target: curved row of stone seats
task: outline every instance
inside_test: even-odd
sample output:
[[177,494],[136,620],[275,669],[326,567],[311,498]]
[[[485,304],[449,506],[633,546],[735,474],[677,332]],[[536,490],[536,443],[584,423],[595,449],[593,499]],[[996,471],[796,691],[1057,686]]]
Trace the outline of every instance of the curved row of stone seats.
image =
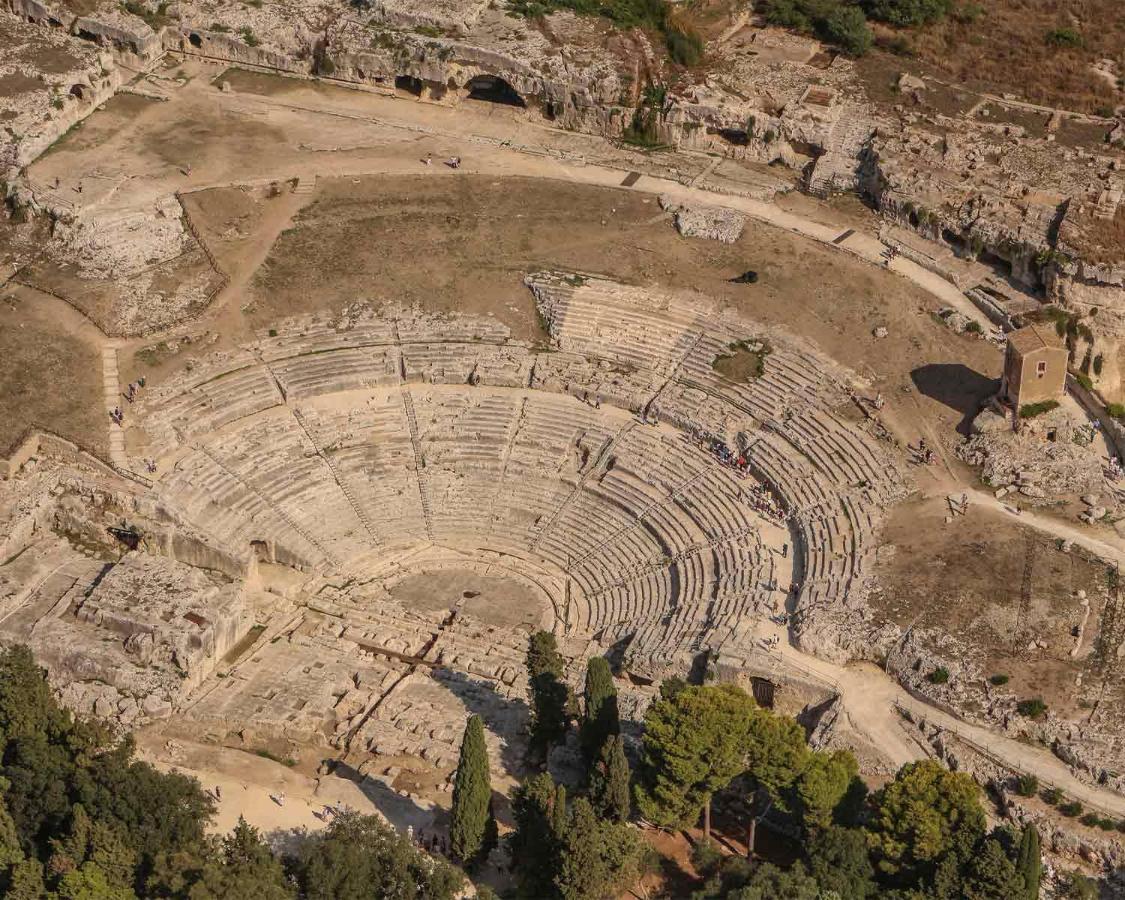
[[395,315],[398,339],[401,344],[441,342],[445,343],[472,344],[505,343],[509,341],[511,332],[507,326],[491,316],[454,316],[437,313],[424,313],[417,311],[403,311]]
[[416,460],[399,391],[372,394],[359,408],[322,408],[302,406],[301,418],[310,436],[333,468],[341,490],[346,492],[375,540],[386,547],[421,539],[425,534],[425,519],[415,472]]
[[668,374],[698,342],[701,332],[694,316],[683,314],[679,308],[666,306],[649,292],[600,279],[569,280],[541,273],[526,280],[549,327],[552,342],[559,350],[593,355],[625,365]]
[[397,345],[396,328],[397,320],[393,318],[376,318],[365,315],[357,318],[313,316],[284,320],[267,330],[263,329],[257,332],[254,348],[261,358],[268,362],[299,356],[338,350]]
[[402,345],[401,352],[403,377],[409,383],[422,382],[436,384],[481,384],[505,387],[524,387],[530,382],[534,359],[524,347],[505,345],[440,343]]
[[423,449],[433,443],[448,442],[467,450],[469,444],[507,445],[523,398],[513,393],[484,393],[467,390],[449,391],[416,391],[411,392],[418,431],[417,438]]
[[270,363],[269,370],[280,386],[287,401],[297,401],[321,395],[397,384],[401,381],[400,370],[401,362],[397,348],[388,346],[320,351],[284,358]]
[[369,545],[371,539],[357,509],[352,505],[326,461],[318,454],[290,411],[286,410],[281,416],[254,420],[236,433],[220,435],[208,444],[208,452],[307,535],[314,535],[318,544],[328,548],[336,560],[344,560],[360,553]]
[[611,643],[639,624],[666,615],[670,606],[669,600],[676,595],[677,572],[674,565],[649,570],[642,576],[617,587],[595,592],[572,592],[573,612],[578,629],[597,634],[602,642]]
[[236,548],[259,540],[271,547],[278,560],[304,569],[322,569],[335,562],[330,552],[313,537],[305,534],[254,489],[204,451],[197,451],[177,461],[174,471],[158,483],[160,502],[203,533],[214,536],[221,547]]
[[901,491],[901,478],[897,470],[875,444],[860,433],[843,425],[838,418],[828,412],[810,409],[784,420],[778,427],[790,442],[799,449],[841,488],[854,488],[872,492],[882,502],[891,502]]
[[604,360],[591,359],[580,353],[555,352],[538,355],[535,359],[530,385],[542,391],[567,394],[592,404],[598,402],[638,413],[649,401],[665,380],[652,370],[627,367]]
[[773,347],[763,359],[763,375],[735,383],[722,377],[714,368],[717,359],[732,352],[730,344],[723,344],[710,329],[683,364],[679,378],[685,386],[694,387],[721,394],[733,405],[761,420],[779,417],[787,410],[810,404],[835,405],[846,396],[831,373],[831,363],[808,352],[786,346]]
[[284,402],[273,379],[264,367],[255,362],[235,368],[212,373],[202,378],[193,378],[169,396],[167,392],[149,396],[143,391],[141,404],[137,409],[153,442],[152,455],[158,456],[195,435],[209,435],[226,426],[280,405]]

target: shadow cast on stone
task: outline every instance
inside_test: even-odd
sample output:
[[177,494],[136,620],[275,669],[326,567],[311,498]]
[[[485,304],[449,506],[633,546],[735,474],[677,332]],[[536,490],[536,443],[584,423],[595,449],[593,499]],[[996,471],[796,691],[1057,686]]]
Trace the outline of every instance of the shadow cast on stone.
[[939,402],[960,414],[962,418],[957,427],[958,434],[969,436],[972,421],[980,410],[985,400],[996,393],[999,388],[999,379],[991,378],[976,371],[961,363],[935,363],[924,365],[911,371],[911,378],[917,390],[923,395]]
[[347,762],[340,760],[333,765],[333,775],[353,782],[386,820],[398,831],[404,833],[408,827],[413,827],[415,833],[424,828],[429,830],[441,810],[434,808],[423,806],[410,797],[398,793],[378,777],[362,774]]
[[430,669],[430,677],[455,695],[467,708],[470,715],[475,714],[481,716],[486,728],[502,739],[500,759],[496,760],[510,776],[522,779],[528,769],[526,760],[527,748],[526,736],[528,732],[530,712],[528,703],[523,700],[504,697],[498,693],[494,682],[481,678],[474,678],[463,672],[447,668]]

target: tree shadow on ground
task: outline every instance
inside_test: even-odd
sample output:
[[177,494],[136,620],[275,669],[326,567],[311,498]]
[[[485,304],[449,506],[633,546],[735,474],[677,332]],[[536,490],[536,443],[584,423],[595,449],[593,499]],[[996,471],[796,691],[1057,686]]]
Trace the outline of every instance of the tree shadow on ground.
[[530,712],[527,701],[502,696],[497,690],[494,682],[486,679],[474,678],[461,671],[439,667],[429,670],[430,677],[437,683],[449,690],[463,703],[470,713],[481,717],[487,730],[500,738],[500,757],[498,761],[504,770],[514,777],[521,778],[526,772],[527,736]]
[[336,763],[333,769],[333,775],[352,781],[390,824],[398,831],[405,832],[408,827],[413,827],[415,834],[421,829],[431,830],[436,816],[440,811],[432,807],[423,806],[410,797],[399,794],[388,784],[375,776],[366,776],[342,759]]
[[999,380],[986,376],[960,363],[935,363],[918,367],[911,372],[911,378],[918,391],[923,395],[939,402],[960,414],[962,418],[957,427],[958,433],[968,437],[971,424],[986,399],[999,389]]

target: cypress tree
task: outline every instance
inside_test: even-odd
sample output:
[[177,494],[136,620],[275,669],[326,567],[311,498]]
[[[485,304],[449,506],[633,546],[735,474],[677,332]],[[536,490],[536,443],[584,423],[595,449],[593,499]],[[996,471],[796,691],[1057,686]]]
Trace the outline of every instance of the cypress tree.
[[570,693],[566,684],[561,680],[564,666],[563,660],[557,649],[555,635],[540,630],[531,635],[526,660],[526,666],[528,671],[531,707],[531,725],[530,740],[531,748],[545,759],[549,754],[551,746],[565,735],[567,724],[567,710]]
[[556,796],[556,786],[548,773],[540,773],[526,781],[514,793],[512,807],[515,830],[507,837],[509,852],[523,895],[528,897],[547,898],[554,894],[553,881],[558,858],[557,843],[552,814]]
[[567,795],[565,785],[559,783],[556,787],[551,819],[552,829],[556,837],[560,839],[565,835],[568,825]]
[[1025,887],[1025,896],[1030,900],[1038,900],[1041,877],[1041,862],[1040,841],[1037,829],[1032,825],[1028,825],[1023,831],[1018,856],[1017,869],[1023,879]]
[[610,873],[603,856],[603,836],[593,809],[583,797],[574,801],[571,819],[561,839],[559,869],[554,883],[563,900],[587,900],[591,898],[606,896],[605,888],[611,883]]
[[588,661],[584,688],[585,712],[581,730],[582,747],[588,761],[594,761],[609,737],[619,733],[620,727],[616,688],[608,661],[603,657],[594,657]]
[[604,818],[623,823],[629,818],[631,811],[631,772],[624,748],[624,740],[620,734],[610,736],[605,742],[591,777],[591,799],[598,813]]
[[455,856],[463,862],[470,865],[477,861],[484,850],[491,803],[491,791],[487,751],[482,720],[475,715],[469,718],[463,738],[452,794],[451,848]]
[[558,651],[556,638],[552,633],[540,630],[530,635],[526,663],[529,678],[533,679],[545,673],[549,673],[561,680],[564,668],[564,662],[561,655]]

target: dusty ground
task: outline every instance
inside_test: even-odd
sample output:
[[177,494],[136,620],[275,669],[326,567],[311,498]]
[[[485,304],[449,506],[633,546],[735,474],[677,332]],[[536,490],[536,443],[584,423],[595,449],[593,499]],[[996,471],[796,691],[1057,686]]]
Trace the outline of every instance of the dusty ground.
[[529,632],[539,627],[548,606],[546,599],[537,595],[524,585],[512,578],[479,575],[471,571],[452,569],[412,575],[395,584],[389,594],[407,609],[415,608],[427,611],[458,610],[485,624],[505,628],[526,626]]
[[0,455],[5,455],[28,431],[39,429],[55,432],[100,455],[106,452],[107,436],[101,391],[100,351],[91,339],[92,330],[74,311],[58,300],[21,288],[0,291]]
[[[932,629],[951,635],[958,644],[932,647],[940,656],[966,657],[978,665],[984,678],[1003,673],[1012,679],[1005,688],[1022,697],[1041,696],[1056,714],[1081,719],[1090,690],[1098,690],[1102,675],[1098,636],[1106,602],[1107,564],[1081,549],[1061,553],[1056,541],[994,510],[971,504],[968,515],[945,524],[949,511],[943,497],[904,504],[895,510],[884,533],[885,545],[895,549],[881,561],[877,571],[882,590],[872,603],[877,614],[905,628]],[[1084,590],[1092,606],[1081,640],[1073,633],[1085,616],[1078,592]],[[1046,649],[1027,649],[1034,639],[1047,643]],[[1085,690],[1076,689],[1075,678],[1082,673]],[[1115,676],[1113,691],[1121,689]]]
[[[975,91],[1012,95],[1027,102],[1109,116],[1113,107],[1125,100],[1125,93],[1112,80],[1094,72],[1091,66],[1100,59],[1116,59],[1121,64],[1121,49],[1125,44],[1125,21],[1116,0],[1090,0],[1080,5],[1064,8],[1054,0],[997,0],[989,4],[963,3],[944,21],[916,29],[897,29],[875,24],[877,48],[860,60],[859,68],[869,87],[875,94],[889,88],[886,77],[889,71],[927,73]],[[1079,36],[1081,46],[1059,47],[1049,44],[1048,35],[1057,29],[1071,29]],[[976,11],[976,19],[965,15]]]

